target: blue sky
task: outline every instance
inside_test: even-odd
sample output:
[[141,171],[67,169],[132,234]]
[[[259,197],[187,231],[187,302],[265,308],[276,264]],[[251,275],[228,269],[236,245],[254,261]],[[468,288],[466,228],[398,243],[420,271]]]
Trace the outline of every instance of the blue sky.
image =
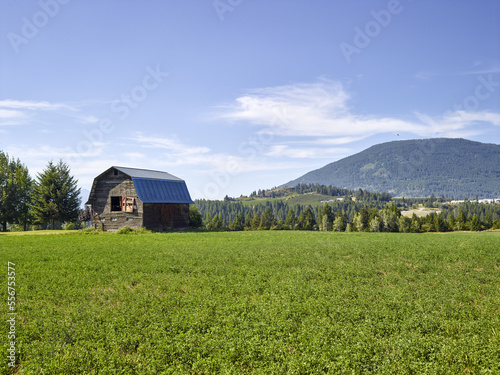
[[163,170],[186,180],[193,198],[221,199],[283,184],[308,172],[382,142],[415,138],[458,137],[500,145],[500,1],[424,0],[357,1],[339,0],[292,0],[102,1],[50,0],[30,1],[2,0],[0,7],[0,149],[25,163],[34,177],[50,160],[67,162],[83,189],[89,189],[94,177],[113,165]]

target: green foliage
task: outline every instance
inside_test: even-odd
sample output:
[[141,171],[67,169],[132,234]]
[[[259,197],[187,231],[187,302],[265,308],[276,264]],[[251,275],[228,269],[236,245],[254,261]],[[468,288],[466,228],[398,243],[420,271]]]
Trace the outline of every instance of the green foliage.
[[206,229],[210,231],[223,231],[228,229],[226,225],[225,225],[221,214],[216,214],[206,225]]
[[199,211],[195,205],[191,205],[189,206],[190,212],[190,226],[193,228],[199,228],[203,227],[203,221],[201,213]]
[[79,234],[96,234],[105,233],[101,230],[103,229],[99,229],[88,227],[90,228],[85,228],[80,231],[76,232]]
[[55,222],[73,221],[78,219],[80,200],[80,188],[77,187],[77,181],[70,174],[69,166],[61,160],[57,165],[49,162],[45,170],[38,175],[33,194],[32,213],[37,223],[41,224],[52,223],[52,229],[55,229]]
[[67,224],[66,222],[63,228],[65,230],[75,230],[77,229],[77,225],[73,222],[68,222]]
[[[400,198],[386,202],[382,194],[373,194],[360,190],[354,193],[358,198],[345,197],[341,200],[333,200],[318,206],[290,204],[290,199],[282,200],[263,200],[253,205],[247,205],[241,201],[210,201],[204,200],[196,201],[196,206],[207,217],[205,221],[211,229],[215,224],[223,228],[229,226],[232,231],[247,230],[297,230],[347,231],[348,223],[350,231],[368,232],[370,231],[415,233],[424,232],[438,232],[471,230],[472,217],[476,214],[475,225],[475,230],[494,229],[496,221],[500,221],[500,203],[479,203],[467,201],[456,205],[447,203],[444,197],[430,199],[433,206],[438,206],[426,216],[420,218],[415,215],[410,219],[402,216],[402,210],[421,208],[430,200],[426,198]],[[220,215],[212,225],[211,217]],[[307,188],[319,189],[319,186]],[[436,215],[440,210],[442,214]],[[242,228],[241,219],[244,223]]]
[[242,216],[241,213],[238,213],[237,215],[231,223],[229,227],[230,230],[233,231],[240,231],[244,230],[245,224]]
[[[148,234],[141,236],[119,236],[109,233],[89,237],[76,235],[0,235],[0,257],[15,263],[20,270],[16,280],[17,302],[16,345],[20,350],[15,373],[76,374],[236,374],[245,373],[268,374],[478,374],[499,373],[498,360],[500,356],[498,266],[499,233],[398,234],[386,233],[283,232],[260,231],[254,232]],[[0,299],[7,301],[7,287],[0,289]],[[8,306],[0,304],[0,313],[5,316]]]
[[2,226],[1,230],[6,231],[7,227],[7,223],[15,223],[23,225],[23,229],[27,229],[30,221],[29,212],[29,206],[31,198],[32,185],[32,181],[27,168],[23,165],[19,159],[10,159],[8,155],[0,150],[0,222]]
[[287,229],[294,230],[296,225],[296,217],[295,212],[293,208],[292,208],[288,210],[288,212],[285,223],[285,228]]
[[500,176],[499,163],[500,145],[479,143],[462,139],[450,139],[442,138],[391,142],[375,145],[357,154],[345,158],[308,173],[301,177],[286,184],[286,186],[294,186],[298,184],[317,184],[341,186],[351,189],[360,188],[377,192],[391,192],[394,196],[415,197],[427,197],[433,194],[437,196],[443,195],[456,198],[481,196],[493,198],[500,196]]
[[121,235],[126,234],[149,234],[152,232],[142,227],[140,228],[130,227],[126,227],[126,226],[121,228],[115,233]]

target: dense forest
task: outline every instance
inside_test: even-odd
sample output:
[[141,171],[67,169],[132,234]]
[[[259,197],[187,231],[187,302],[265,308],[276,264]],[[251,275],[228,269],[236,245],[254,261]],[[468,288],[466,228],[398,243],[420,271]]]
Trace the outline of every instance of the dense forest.
[[[197,200],[195,204],[199,225],[211,230],[316,230],[390,232],[441,232],[459,230],[473,230],[500,229],[500,203],[483,204],[473,200],[451,205],[448,198],[431,196],[427,198],[409,198],[391,199],[387,193],[374,193],[359,189],[355,191],[328,186],[300,184],[295,188],[264,190],[252,193],[250,197],[262,197],[251,201],[226,197],[224,201]],[[304,194],[315,193],[339,198],[317,206],[296,204],[290,205],[285,199],[265,199],[284,197],[291,194]],[[402,216],[402,211],[420,206],[439,209],[440,213],[434,212],[420,218],[415,214],[411,217]]]
[[435,139],[396,141],[375,145],[359,153],[329,164],[319,169],[310,172],[284,185],[293,187],[299,183],[333,185],[350,189],[360,187],[369,191],[388,192],[394,196],[417,197],[427,197],[432,194],[443,195],[457,199],[470,198],[477,196],[484,198],[500,198],[500,145],[475,142],[463,139]]

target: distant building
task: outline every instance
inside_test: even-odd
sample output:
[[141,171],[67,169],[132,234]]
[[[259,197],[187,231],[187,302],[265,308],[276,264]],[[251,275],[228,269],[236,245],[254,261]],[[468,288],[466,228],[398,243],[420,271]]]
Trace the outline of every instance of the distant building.
[[109,231],[114,231],[126,226],[138,228],[143,227],[150,230],[164,231],[169,228],[181,228],[189,226],[189,204],[193,203],[186,185],[185,181],[166,172],[113,166],[95,178],[92,187],[87,204],[91,206],[92,227]]

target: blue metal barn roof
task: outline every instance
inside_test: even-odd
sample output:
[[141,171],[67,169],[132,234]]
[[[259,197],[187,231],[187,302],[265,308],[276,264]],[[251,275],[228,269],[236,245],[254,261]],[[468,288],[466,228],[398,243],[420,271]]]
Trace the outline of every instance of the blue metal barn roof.
[[191,204],[194,203],[191,198],[185,182],[182,180],[168,180],[145,178],[132,178],[135,187],[139,198],[143,203],[187,203]]
[[129,176],[132,178],[146,178],[153,179],[170,180],[174,180],[183,181],[179,178],[166,172],[153,170],[142,169],[125,167],[113,166],[112,168],[116,169]]

